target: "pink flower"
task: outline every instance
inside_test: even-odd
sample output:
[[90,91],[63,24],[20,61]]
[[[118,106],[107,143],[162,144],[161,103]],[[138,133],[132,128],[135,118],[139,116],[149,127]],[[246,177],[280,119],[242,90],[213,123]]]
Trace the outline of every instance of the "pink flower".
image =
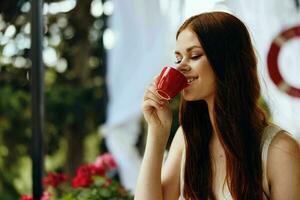
[[43,196],[42,195],[41,200],[51,200],[51,193],[47,191],[44,191]]
[[43,179],[43,185],[47,187],[47,186],[51,186],[55,188],[56,187],[62,183],[66,182],[68,180],[68,176],[67,175],[63,173],[59,173],[49,172],[47,176],[44,178]]
[[[42,196],[41,199],[42,200],[51,200],[51,193],[47,191],[44,191]],[[22,195],[19,200],[33,200],[33,196],[31,195]]]
[[95,166],[97,167],[101,167],[105,169],[106,171],[113,170],[117,168],[117,164],[112,155],[108,153],[106,153],[97,157],[95,162],[94,163]]
[[20,198],[20,200],[33,200],[33,196],[31,195],[22,195]]

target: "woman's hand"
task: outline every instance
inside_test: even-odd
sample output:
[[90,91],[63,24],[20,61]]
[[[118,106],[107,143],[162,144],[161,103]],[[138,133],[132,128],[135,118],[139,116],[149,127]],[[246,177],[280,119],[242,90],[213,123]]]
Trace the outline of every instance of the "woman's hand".
[[168,101],[161,98],[159,96],[156,91],[156,89],[157,77],[155,77],[153,83],[145,90],[144,99],[142,105],[142,109],[144,116],[149,128],[159,131],[168,132],[170,131],[172,122],[172,113]]

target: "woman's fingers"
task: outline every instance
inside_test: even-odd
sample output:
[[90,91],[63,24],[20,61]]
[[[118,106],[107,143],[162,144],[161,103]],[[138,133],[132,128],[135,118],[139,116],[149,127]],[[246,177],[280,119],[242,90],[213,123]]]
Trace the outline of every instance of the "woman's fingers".
[[161,109],[161,105],[154,100],[150,98],[148,98],[144,100],[143,105],[144,106],[142,106],[145,111],[148,111],[154,108],[158,110],[159,109]]
[[155,85],[155,87],[158,83],[159,75],[155,75],[157,76],[154,76],[153,81]]
[[157,92],[150,89],[152,88],[148,88],[145,93],[144,100],[148,98],[151,99],[159,104],[163,104],[165,102],[155,93]]
[[156,86],[155,82],[157,82],[158,78],[158,76],[155,76],[153,79],[154,82],[150,84],[146,90],[145,89],[144,97],[144,101],[142,105],[143,109],[145,110],[149,110],[153,108],[160,109],[161,109],[166,105],[168,104],[168,101],[164,99],[161,98],[158,94],[156,90]]
[[160,125],[161,127],[161,122],[165,122],[167,123],[163,125],[170,125],[172,121],[172,114],[170,109],[168,105],[168,101],[164,99],[163,100],[157,92],[157,88],[155,82],[156,81],[158,76],[157,76],[153,78],[155,79],[145,90],[143,102],[141,106],[145,119],[151,126],[156,125],[154,126]]

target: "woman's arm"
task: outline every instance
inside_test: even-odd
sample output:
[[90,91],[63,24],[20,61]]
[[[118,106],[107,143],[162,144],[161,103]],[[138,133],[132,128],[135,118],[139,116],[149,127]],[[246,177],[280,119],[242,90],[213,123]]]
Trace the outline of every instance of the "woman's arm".
[[161,142],[156,140],[156,138],[152,136],[156,134],[156,130],[148,129],[148,134],[145,151],[141,167],[138,178],[136,190],[135,195],[135,200],[163,200],[161,178],[161,171],[163,159],[163,156],[166,144],[158,144]]
[[180,174],[181,159],[184,142],[183,137],[182,129],[180,127],[176,133],[172,142],[168,156],[162,170],[163,155],[164,153],[164,148],[157,148],[162,145],[156,144],[156,141],[150,141],[154,139],[152,138],[148,137],[147,141],[146,148],[140,172],[137,186],[136,190],[135,199],[140,200],[145,200],[149,199],[154,200],[177,200],[179,196]]
[[300,200],[300,146],[298,142],[292,137],[285,133],[279,133],[273,140],[269,148],[267,166],[267,175],[270,186],[270,198],[273,200]]
[[159,200],[163,199],[163,196],[161,180],[161,171],[164,153],[165,149],[169,136],[171,128],[172,120],[172,113],[168,103],[168,101],[162,99],[157,95],[156,90],[156,78],[153,83],[146,90],[144,96],[144,100],[142,104],[142,108],[145,119],[148,125],[148,129],[146,147],[137,183],[135,194],[135,200]]

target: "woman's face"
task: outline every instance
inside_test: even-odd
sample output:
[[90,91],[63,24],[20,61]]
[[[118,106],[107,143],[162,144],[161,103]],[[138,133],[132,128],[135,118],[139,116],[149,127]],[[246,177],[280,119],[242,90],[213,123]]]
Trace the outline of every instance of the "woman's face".
[[216,88],[216,84],[215,75],[202,47],[195,33],[188,29],[184,29],[179,35],[176,42],[176,48],[175,52],[176,60],[176,68],[184,74],[188,80],[189,86],[184,89],[182,93],[184,99],[187,101],[204,100],[208,101],[214,99],[215,92]]

